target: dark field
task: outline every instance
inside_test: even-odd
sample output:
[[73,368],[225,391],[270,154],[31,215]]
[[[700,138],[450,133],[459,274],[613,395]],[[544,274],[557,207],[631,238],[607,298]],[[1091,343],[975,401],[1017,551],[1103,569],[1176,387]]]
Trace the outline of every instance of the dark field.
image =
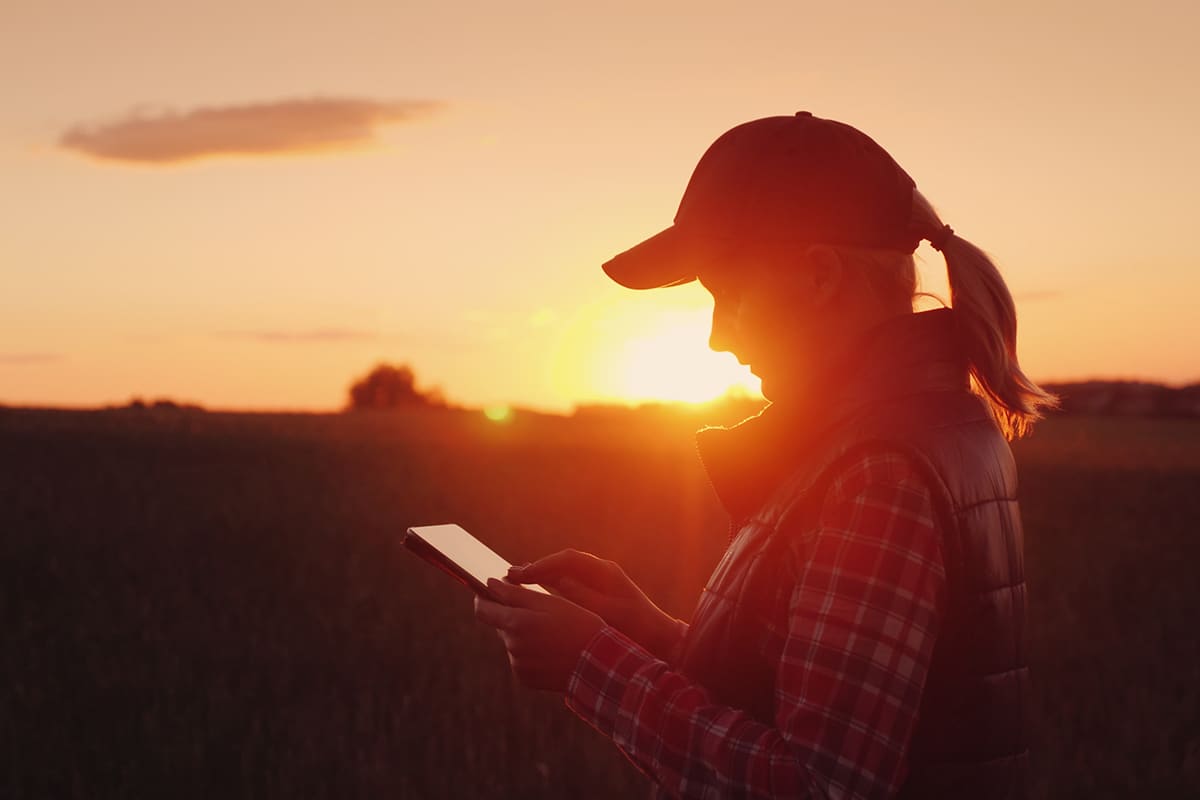
[[[0,409],[0,797],[616,797],[645,794],[645,780],[612,746],[552,697],[514,686],[496,634],[473,621],[470,594],[399,548],[399,534],[409,525],[456,520],[516,562],[571,545],[616,559],[666,610],[685,617],[725,542],[726,525],[694,454],[689,422],[570,420],[519,415],[505,426],[459,411],[343,416],[229,415],[163,411],[41,412]],[[1037,795],[1044,798],[1200,797],[1200,422],[1059,418],[1017,446],[1026,528],[1036,706]]]

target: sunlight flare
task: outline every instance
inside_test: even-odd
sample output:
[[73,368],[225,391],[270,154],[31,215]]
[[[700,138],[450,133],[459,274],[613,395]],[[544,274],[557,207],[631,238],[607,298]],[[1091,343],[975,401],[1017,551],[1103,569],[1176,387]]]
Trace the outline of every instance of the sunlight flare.
[[487,418],[494,422],[500,423],[508,421],[511,416],[511,408],[506,405],[497,405],[495,406],[490,406],[484,409],[484,413]]
[[729,353],[716,353],[708,348],[709,314],[705,309],[670,311],[656,324],[643,333],[628,340],[620,359],[618,391],[629,400],[645,400],[703,402],[715,399],[737,387],[755,394],[758,390],[758,380]]

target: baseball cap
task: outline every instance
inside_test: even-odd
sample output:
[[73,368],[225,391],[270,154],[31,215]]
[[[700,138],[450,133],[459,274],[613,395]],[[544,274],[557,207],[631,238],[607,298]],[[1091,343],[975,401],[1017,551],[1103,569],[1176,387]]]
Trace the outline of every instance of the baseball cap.
[[693,172],[672,225],[605,263],[602,269],[619,284],[638,290],[686,283],[694,279],[700,267],[732,249],[755,244],[814,244],[847,245],[914,252],[921,236],[909,231],[914,182],[885,150],[872,139],[852,126],[802,111],[790,116],[774,116],[743,123],[724,133],[708,148]]

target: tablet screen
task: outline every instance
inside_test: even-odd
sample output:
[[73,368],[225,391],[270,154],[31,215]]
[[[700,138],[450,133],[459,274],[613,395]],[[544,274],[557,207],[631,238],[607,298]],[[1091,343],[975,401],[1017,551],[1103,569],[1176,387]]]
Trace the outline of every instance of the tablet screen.
[[[439,553],[443,558],[456,565],[485,587],[488,578],[504,579],[510,566],[508,562],[457,524],[436,525],[412,527],[407,530],[409,534],[417,537]],[[546,593],[544,588],[536,584],[525,584],[526,588]]]

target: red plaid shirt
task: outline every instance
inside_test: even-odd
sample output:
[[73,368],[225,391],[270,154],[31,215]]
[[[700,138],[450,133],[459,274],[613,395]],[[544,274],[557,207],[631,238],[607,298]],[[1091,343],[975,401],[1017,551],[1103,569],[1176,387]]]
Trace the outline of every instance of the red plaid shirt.
[[864,457],[834,476],[814,529],[789,533],[789,556],[796,567],[788,603],[769,624],[769,640],[781,643],[776,660],[774,725],[765,724],[740,710],[715,703],[704,687],[607,625],[586,646],[569,680],[565,699],[569,708],[606,735],[658,785],[652,795],[697,798],[740,797],[886,798],[894,795],[907,774],[907,747],[913,731],[945,599],[945,578],[941,538],[935,526],[930,491],[906,458],[895,453]]

